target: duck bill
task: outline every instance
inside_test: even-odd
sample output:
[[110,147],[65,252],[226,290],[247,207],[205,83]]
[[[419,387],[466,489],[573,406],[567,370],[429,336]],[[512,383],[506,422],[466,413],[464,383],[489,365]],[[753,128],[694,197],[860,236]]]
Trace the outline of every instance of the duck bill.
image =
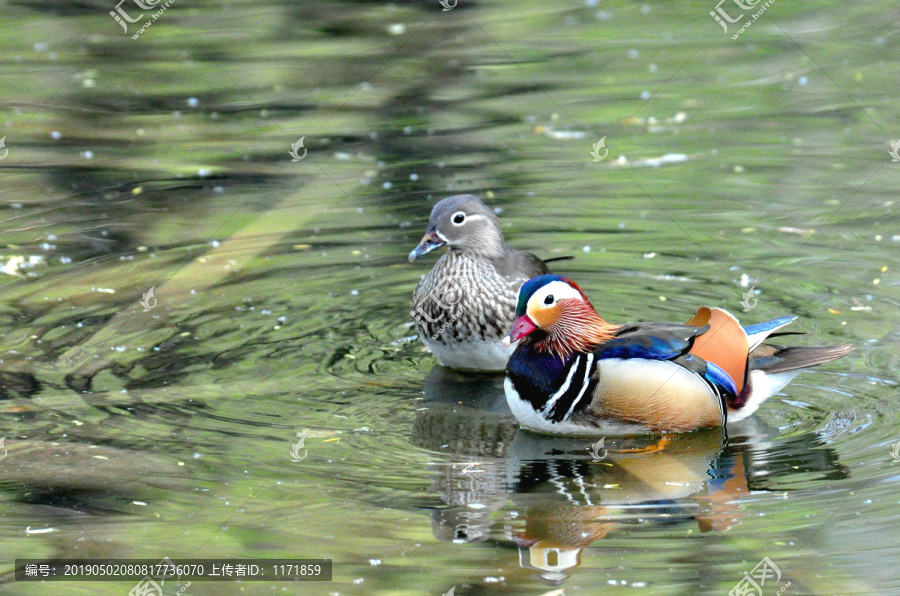
[[511,343],[516,342],[525,337],[537,329],[536,325],[533,322],[526,314],[517,318],[514,322],[511,330],[508,336],[502,342],[504,346],[509,346]]
[[409,261],[412,262],[416,259],[444,245],[445,241],[440,238],[435,231],[429,231],[422,239],[416,248],[409,253]]

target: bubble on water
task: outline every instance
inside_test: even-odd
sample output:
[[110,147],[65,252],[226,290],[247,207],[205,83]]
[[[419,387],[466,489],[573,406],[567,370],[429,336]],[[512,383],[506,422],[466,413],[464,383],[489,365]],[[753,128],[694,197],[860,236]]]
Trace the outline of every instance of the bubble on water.
[[650,14],[652,10],[650,6],[645,4],[641,6],[641,10],[640,8],[642,14],[646,15]]
[[391,24],[388,28],[388,32],[393,35],[401,35],[405,33],[406,29],[405,25],[401,23]]
[[62,134],[58,131],[52,131],[50,137],[55,140],[59,140],[62,136]]
[[418,174],[412,173],[409,177],[411,181],[417,181],[419,178]]
[[797,81],[799,85],[803,86],[807,85],[808,81],[808,77],[804,76],[800,76]]
[[628,57],[632,59],[636,59],[640,56],[640,52],[636,49],[629,49],[627,53]]
[[94,155],[92,151],[88,150],[81,152],[81,157],[85,159],[93,159]]
[[650,92],[645,90],[641,92],[640,97],[643,100],[649,100],[651,96]]
[[608,11],[598,11],[596,14],[596,18],[601,21],[607,21],[612,19],[612,14]]
[[189,97],[186,102],[189,107],[197,107],[199,104],[199,100],[195,97]]
[[357,296],[359,295],[359,291],[355,289],[354,290],[350,290],[352,291],[350,292],[352,296]]
[[591,247],[589,246],[585,246],[582,248],[583,252],[587,253],[591,252]]
[[392,188],[392,183],[389,181],[385,182],[382,185],[385,190],[388,190]]

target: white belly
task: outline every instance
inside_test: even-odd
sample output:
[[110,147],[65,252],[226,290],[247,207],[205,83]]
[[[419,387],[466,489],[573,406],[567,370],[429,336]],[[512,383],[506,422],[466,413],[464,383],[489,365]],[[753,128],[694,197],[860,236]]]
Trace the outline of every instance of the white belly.
[[522,427],[541,433],[592,436],[611,434],[623,434],[640,431],[642,427],[630,423],[611,420],[598,420],[590,426],[579,424],[565,420],[558,423],[549,420],[535,411],[529,402],[520,398],[508,376],[504,383],[505,394],[511,411]]
[[516,348],[515,344],[505,349],[499,341],[486,341],[480,340],[447,344],[432,341],[427,337],[423,337],[423,341],[430,350],[443,366],[456,369],[476,371],[504,371],[509,357]]

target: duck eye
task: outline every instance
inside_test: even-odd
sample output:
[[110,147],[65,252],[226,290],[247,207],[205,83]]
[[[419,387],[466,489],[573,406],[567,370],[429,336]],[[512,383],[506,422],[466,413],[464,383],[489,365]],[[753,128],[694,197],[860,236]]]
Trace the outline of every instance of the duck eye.
[[458,212],[452,216],[452,222],[456,225],[460,225],[464,223],[466,218],[465,214],[462,212]]
[[549,296],[548,294],[544,300],[544,304],[549,305],[553,304],[554,300],[554,297],[551,293]]

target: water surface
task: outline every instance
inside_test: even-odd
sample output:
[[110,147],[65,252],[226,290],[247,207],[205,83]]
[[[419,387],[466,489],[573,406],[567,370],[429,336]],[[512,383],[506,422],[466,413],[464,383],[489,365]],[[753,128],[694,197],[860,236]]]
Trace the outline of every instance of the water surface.
[[[334,560],[334,582],[314,584],[193,583],[187,594],[496,594],[727,594],[766,556],[782,574],[763,585],[763,594],[900,594],[897,560],[897,374],[900,357],[900,221],[895,203],[900,170],[887,151],[900,133],[896,96],[898,61],[893,5],[879,0],[837,8],[826,2],[776,3],[735,42],[707,15],[714,3],[566,2],[462,3],[447,12],[437,3],[176,3],[136,40],[124,35],[104,5],[25,1],[6,5],[0,64],[2,130],[8,154],[0,163],[0,261],[19,276],[0,273],[0,426],[8,454],[0,468],[0,592],[45,595],[52,587],[11,582],[16,557],[326,557]],[[804,374],[739,427],[674,436],[608,437],[601,452],[589,440],[540,437],[516,428],[496,377],[464,377],[439,368],[414,335],[408,297],[435,257],[406,262],[437,199],[462,192],[477,193],[499,212],[508,242],[544,257],[576,255],[555,268],[576,280],[609,321],[688,320],[700,304],[727,308],[749,324],[794,312],[799,344],[854,344],[850,357]],[[126,594],[126,583],[74,583],[55,586],[66,594]],[[302,135],[307,155],[295,163],[287,152]],[[589,151],[603,136],[609,154],[595,163]],[[752,286],[756,306],[745,313],[740,302]]]

